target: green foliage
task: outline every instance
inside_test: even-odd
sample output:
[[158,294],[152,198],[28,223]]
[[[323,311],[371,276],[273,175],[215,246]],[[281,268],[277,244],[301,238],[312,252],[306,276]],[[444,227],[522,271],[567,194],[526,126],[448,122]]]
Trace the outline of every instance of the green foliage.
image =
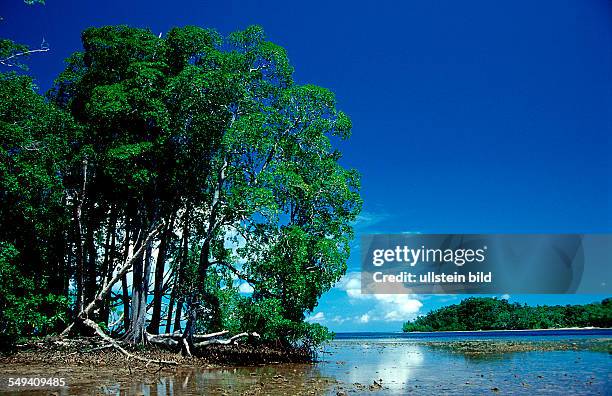
[[5,242],[0,242],[0,338],[3,338],[2,343],[20,336],[37,335],[44,335],[50,330],[56,328],[58,324],[65,324],[66,320],[65,312],[68,302],[65,297],[52,294],[44,294],[44,286],[33,277],[24,276],[17,266],[19,254],[15,247]]
[[11,227],[3,227],[0,231],[0,240],[8,241],[20,251],[24,266],[22,270],[26,273],[33,271],[44,274],[46,269],[40,270],[40,263],[59,261],[57,246],[52,242],[65,228],[69,220],[64,200],[63,173],[69,165],[72,149],[69,143],[79,137],[79,129],[68,115],[45,101],[42,97],[33,91],[31,80],[27,77],[10,74],[0,74],[0,169],[0,220],[2,224],[11,224]]
[[[167,233],[168,251],[160,265],[175,272],[172,292],[189,319],[189,331],[258,331],[264,340],[311,347],[329,336],[324,328],[304,322],[305,315],[316,307],[318,298],[345,274],[353,223],[361,207],[359,173],[339,165],[340,153],[333,149],[332,139],[349,139],[351,126],[349,117],[337,109],[333,92],[313,85],[296,85],[292,79],[293,69],[283,48],[266,40],[263,29],[255,25],[223,37],[213,30],[190,26],[172,29],[164,38],[150,31],[121,25],[86,29],[82,34],[83,50],[72,55],[46,99],[35,93],[29,78],[6,74],[0,81],[1,194],[0,219],[16,227],[0,231],[0,240],[11,244],[18,251],[14,268],[27,279],[34,270],[50,278],[49,286],[36,285],[67,296],[77,296],[71,309],[78,310],[80,300],[89,299],[127,253],[126,246],[136,247],[151,228],[162,222],[175,221]],[[134,262],[132,295],[124,295],[126,300],[149,286],[143,259]],[[249,297],[239,294],[235,285],[238,279],[249,282],[255,290]],[[7,43],[5,53],[18,50]]]
[[599,303],[594,303],[583,305],[551,306],[540,306],[532,307],[518,303],[510,304],[506,299],[499,300],[495,298],[476,298],[472,297],[464,300],[459,304],[452,305],[435,310],[410,322],[404,323],[403,328],[404,332],[419,331],[458,331],[541,329],[573,327],[587,327],[591,326],[607,328],[612,326],[612,304],[608,298]]
[[68,165],[71,150],[69,142],[80,134],[69,116],[48,103],[39,95],[34,92],[31,80],[27,77],[9,73],[0,75],[0,185],[0,224],[9,225],[0,228],[1,261],[0,314],[0,326],[4,334],[8,336],[42,334],[53,329],[65,316],[67,301],[57,284],[64,283],[56,269],[62,260],[62,247],[56,243],[69,221],[63,195],[62,173]]
[[292,320],[284,310],[282,301],[273,298],[263,299],[254,302],[248,297],[238,297],[238,303],[233,307],[236,320],[235,325],[232,329],[236,332],[257,332],[261,337],[261,342],[275,343],[279,341],[287,346],[313,348],[332,338],[332,333],[325,327],[317,323],[310,323],[299,320]]

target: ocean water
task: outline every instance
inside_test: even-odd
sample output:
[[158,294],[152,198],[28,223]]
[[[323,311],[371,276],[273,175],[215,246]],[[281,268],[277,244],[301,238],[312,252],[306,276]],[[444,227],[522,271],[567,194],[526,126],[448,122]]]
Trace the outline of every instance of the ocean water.
[[432,348],[426,343],[470,340],[486,342],[505,341],[527,341],[573,343],[612,338],[612,330],[591,329],[586,330],[513,331],[433,333],[339,333],[322,356],[319,368],[321,375],[332,377],[346,385],[341,389],[349,394],[366,393],[362,386],[374,385],[375,380],[383,386],[376,394],[459,394],[463,395],[502,394],[595,395],[612,395],[612,354],[604,352],[578,351],[540,351],[518,352],[478,355],[469,355]]
[[528,340],[547,340],[582,339],[596,337],[612,338],[612,329],[603,329],[561,329],[539,330],[510,330],[476,331],[436,332],[414,332],[410,333],[398,332],[352,332],[336,333],[335,340],[357,339],[372,340],[397,339],[408,340],[430,339],[455,341],[453,340],[476,339],[505,339]]

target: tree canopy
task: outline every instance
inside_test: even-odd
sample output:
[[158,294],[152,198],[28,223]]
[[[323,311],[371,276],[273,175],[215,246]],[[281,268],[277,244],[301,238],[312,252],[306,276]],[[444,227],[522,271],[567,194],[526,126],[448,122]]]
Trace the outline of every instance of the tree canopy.
[[[194,334],[201,331],[257,331],[264,340],[279,340],[287,344],[313,342],[326,336],[322,327],[304,322],[305,314],[313,310],[320,296],[344,274],[353,232],[351,226],[361,207],[358,172],[340,166],[341,154],[333,148],[333,141],[347,139],[352,126],[349,117],[337,109],[333,92],[313,85],[297,85],[292,78],[293,69],[284,49],[266,40],[261,27],[252,26],[224,37],[213,30],[192,26],[173,29],[164,37],[124,25],[86,29],[82,34],[83,50],[73,54],[46,99],[34,92],[30,78],[4,72],[0,81],[1,190],[0,217],[3,224],[15,224],[0,233],[2,270],[39,283],[29,289],[52,296],[48,316],[54,326],[26,328],[13,319],[0,317],[4,326],[13,326],[18,334],[44,333],[62,328],[59,323],[92,319],[130,343],[146,343],[151,333],[179,332],[192,344]],[[16,300],[0,302],[6,308],[15,308]],[[111,319],[121,316],[123,320],[113,328]],[[239,293],[240,286],[252,289],[252,293]],[[18,294],[29,299],[26,285]]]

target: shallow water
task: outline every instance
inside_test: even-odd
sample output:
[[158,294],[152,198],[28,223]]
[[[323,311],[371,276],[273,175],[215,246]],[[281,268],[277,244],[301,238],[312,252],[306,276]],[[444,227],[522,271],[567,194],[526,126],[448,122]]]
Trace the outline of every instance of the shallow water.
[[[111,369],[78,367],[29,366],[0,368],[0,394],[58,395],[142,395],[161,396],[184,395],[232,395],[236,394],[257,395],[334,395],[338,393],[390,395],[417,394],[551,394],[568,395],[572,394],[597,395],[612,394],[612,355],[604,352],[576,351],[540,351],[505,353],[475,356],[434,349],[427,345],[427,341],[469,340],[467,335],[448,335],[442,339],[437,335],[433,337],[410,337],[394,334],[373,334],[367,337],[347,337],[343,335],[328,345],[316,364],[278,365],[211,370],[188,368],[157,372],[152,368],[134,369],[132,373],[118,378]],[[44,375],[65,377],[68,386],[61,388],[34,389],[30,388],[20,390],[6,388],[7,377],[20,375],[27,376]],[[540,340],[566,342],[583,341],[592,338],[609,338],[602,334],[574,333],[525,336],[513,334],[507,335],[480,333],[477,340],[527,340]]]
[[342,340],[334,342],[328,356],[334,360],[328,360],[319,366],[322,374],[333,377],[345,384],[344,390],[357,389],[355,383],[370,385],[376,378],[385,388],[378,394],[479,394],[488,393],[511,394],[612,394],[612,356],[606,353],[581,351],[545,351],[521,352],[473,356],[435,350],[426,345],[403,340],[361,341]]

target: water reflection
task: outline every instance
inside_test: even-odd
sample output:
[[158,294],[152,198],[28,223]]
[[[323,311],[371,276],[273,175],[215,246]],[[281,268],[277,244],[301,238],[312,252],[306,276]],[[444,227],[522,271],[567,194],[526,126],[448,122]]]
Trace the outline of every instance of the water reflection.
[[[369,393],[375,381],[382,384],[382,389],[375,389],[377,395],[424,394],[459,394],[478,395],[499,389],[500,394],[531,394],[541,392],[552,394],[608,394],[612,386],[612,356],[606,353],[582,351],[543,351],[470,356],[436,349],[421,343],[402,340],[339,340],[332,342],[316,364],[289,364],[223,369],[184,368],[159,372],[154,369],[132,368],[132,375],[120,375],[110,368],[96,367],[58,367],[53,375],[68,378],[69,387],[53,390],[55,395],[127,395],[150,396],[199,395],[336,395],[340,390],[350,394]],[[4,375],[15,376],[17,372],[33,376],[48,371],[49,367],[22,367],[0,369],[0,381]],[[31,390],[23,393],[14,392],[10,394],[50,395],[49,391],[44,392]],[[0,387],[0,395],[7,391]]]
[[546,351],[494,354],[468,355],[432,348],[422,343],[399,340],[338,340],[333,343],[328,359],[320,364],[321,374],[333,376],[348,393],[368,390],[373,381],[380,381],[384,387],[376,393],[394,395],[409,394],[460,394],[475,395],[500,391],[507,394],[531,394],[541,391],[551,394],[608,394],[612,387],[612,357],[604,353],[584,351]]
[[155,396],[194,395],[229,395],[282,394],[286,395],[301,394],[307,394],[311,391],[316,391],[316,394],[328,394],[335,381],[331,378],[327,378],[322,376],[317,366],[313,364],[287,364],[253,367],[248,367],[224,369],[207,369],[191,368],[160,372],[153,376],[142,374],[124,378],[113,378],[112,373],[104,373],[89,381],[78,381],[78,385],[64,389],[58,394],[89,394]]
[[336,362],[336,367],[332,364],[326,365],[323,369],[324,374],[337,376],[349,384],[359,384],[369,386],[375,380],[382,383],[384,387],[391,391],[404,389],[405,384],[413,379],[416,371],[422,366],[425,360],[424,347],[416,344],[387,342],[369,343],[346,341],[337,341],[333,347],[332,355]]

